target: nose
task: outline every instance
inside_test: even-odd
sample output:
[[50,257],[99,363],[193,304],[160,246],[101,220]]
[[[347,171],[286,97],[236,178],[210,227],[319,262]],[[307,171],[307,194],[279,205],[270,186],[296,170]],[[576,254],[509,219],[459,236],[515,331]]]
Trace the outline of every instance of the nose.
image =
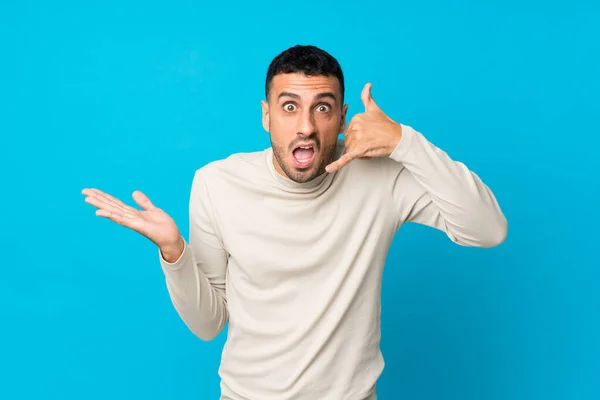
[[313,134],[316,130],[316,126],[314,118],[314,115],[309,108],[300,113],[298,118],[298,125],[297,130],[298,134],[301,134],[305,136],[309,136]]

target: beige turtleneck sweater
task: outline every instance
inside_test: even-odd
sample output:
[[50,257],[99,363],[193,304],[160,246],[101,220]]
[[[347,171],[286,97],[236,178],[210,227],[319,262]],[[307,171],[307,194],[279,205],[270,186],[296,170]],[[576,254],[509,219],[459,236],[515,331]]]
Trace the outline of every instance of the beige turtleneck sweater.
[[[274,170],[271,148],[256,152],[235,154],[225,159],[213,162],[197,170],[191,187],[189,240],[179,260],[170,264],[159,256],[172,302],[183,321],[195,335],[204,340],[214,339],[228,323],[228,333],[219,371],[223,400],[353,400],[376,399],[375,386],[385,364],[380,349],[380,294],[383,268],[392,239],[403,223],[413,222],[427,225],[445,232],[452,241],[465,246],[491,247],[500,244],[506,236],[507,222],[490,189],[463,164],[455,161],[412,128],[404,125],[402,139],[390,157],[354,161],[336,173],[325,173],[309,183],[297,184]],[[337,157],[345,151],[343,141],[338,141]]]

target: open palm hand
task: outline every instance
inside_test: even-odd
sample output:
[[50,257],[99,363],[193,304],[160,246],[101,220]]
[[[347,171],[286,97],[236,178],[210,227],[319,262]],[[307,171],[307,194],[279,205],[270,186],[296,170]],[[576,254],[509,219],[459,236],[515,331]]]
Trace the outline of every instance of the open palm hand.
[[143,235],[153,242],[162,249],[167,248],[176,248],[181,238],[178,227],[172,218],[161,209],[153,205],[146,195],[139,191],[133,192],[132,196],[134,200],[142,209],[140,210],[127,205],[120,200],[97,189],[83,189],[82,194],[86,196],[85,201],[97,208],[96,215],[106,218],[113,221],[118,224],[131,229]]

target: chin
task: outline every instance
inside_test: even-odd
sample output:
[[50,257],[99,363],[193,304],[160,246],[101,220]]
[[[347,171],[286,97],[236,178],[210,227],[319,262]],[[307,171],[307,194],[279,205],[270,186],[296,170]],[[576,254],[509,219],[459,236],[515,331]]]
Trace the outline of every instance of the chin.
[[279,165],[287,177],[291,180],[297,183],[306,183],[325,173],[326,160],[332,159],[336,144],[322,148],[313,142],[305,142],[296,146],[290,151],[285,151],[282,147],[273,145],[274,155]]
[[316,165],[306,168],[299,168],[294,165],[288,165],[284,168],[283,168],[288,178],[298,183],[305,183],[310,181],[314,179],[325,171],[324,168],[320,168]]

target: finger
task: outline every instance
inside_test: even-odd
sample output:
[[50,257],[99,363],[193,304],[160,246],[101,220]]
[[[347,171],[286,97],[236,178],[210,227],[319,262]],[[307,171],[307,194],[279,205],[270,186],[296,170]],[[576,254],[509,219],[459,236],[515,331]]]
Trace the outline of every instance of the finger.
[[96,197],[101,199],[108,203],[113,205],[124,209],[129,207],[120,200],[98,189],[93,188],[89,189],[84,189],[82,194],[92,197]]
[[138,205],[143,209],[147,211],[154,209],[155,207],[150,200],[145,194],[140,191],[134,191],[132,195],[133,198]]
[[345,144],[346,144],[346,149],[351,148],[351,143],[354,138],[354,137],[358,130],[357,116],[355,116],[346,127],[343,132]]
[[330,173],[340,170],[340,169],[348,164],[355,158],[353,154],[349,153],[346,153],[343,155],[337,160],[331,163],[326,167],[326,171]]
[[366,111],[369,111],[370,105],[371,95],[370,90],[371,92],[372,85],[371,83],[367,83],[364,87],[361,93],[361,99]]
[[89,189],[86,191],[89,197],[86,198],[86,202],[90,203],[98,208],[102,208],[115,213],[120,213],[135,212],[136,210],[129,206],[128,206],[121,201],[97,189]]
[[99,196],[89,196],[85,198],[86,202],[99,209],[115,214],[124,214],[125,210],[121,207],[113,203],[108,201],[104,198]]
[[351,132],[356,130],[359,128],[362,117],[359,113],[358,115],[355,115],[348,124],[345,129],[345,132]]
[[372,85],[371,83],[367,83],[364,87],[361,94],[361,99],[365,108],[366,113],[367,112],[376,110],[378,107],[375,102],[373,98],[371,93]]
[[97,216],[103,217],[125,227],[136,230],[139,230],[139,219],[134,218],[134,217],[131,213],[127,213],[113,212],[103,209],[99,209],[95,212]]
[[96,211],[96,215],[102,217],[106,218],[112,221],[121,225],[123,225],[124,220],[124,216],[119,213],[114,213],[110,211],[103,209],[99,209]]

